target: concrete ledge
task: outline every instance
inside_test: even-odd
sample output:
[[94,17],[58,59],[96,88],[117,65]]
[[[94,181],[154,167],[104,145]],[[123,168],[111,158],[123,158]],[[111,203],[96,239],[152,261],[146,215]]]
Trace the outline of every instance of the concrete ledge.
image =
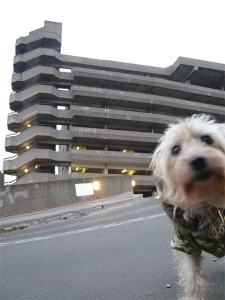
[[74,205],[67,205],[50,209],[38,211],[22,214],[6,217],[1,218],[0,227],[0,234],[8,233],[13,231],[20,230],[24,229],[28,227],[33,226],[40,224],[46,224],[65,220],[78,218],[89,215],[91,213],[104,209],[110,208],[117,207],[121,205],[128,205],[132,202],[141,200],[143,198],[141,194],[134,195],[131,191],[126,193],[123,193],[116,196],[106,198],[89,202],[73,204]]
[[[0,192],[0,215],[3,216],[45,209],[62,205],[79,203],[82,201],[95,200],[114,196],[123,193],[133,193],[132,185],[131,183],[132,179],[131,176],[115,175],[107,176],[99,176],[88,178],[84,178],[56,181],[34,183],[5,186]],[[91,183],[95,180],[100,181],[100,189],[97,194],[88,196],[78,197],[75,190],[75,184],[80,183]]]
[[[107,88],[102,88],[90,87],[83,85],[75,86],[77,85],[72,85],[70,91],[63,91],[49,85],[36,84],[20,92],[10,94],[10,108],[15,111],[17,106],[22,104],[25,105],[35,103],[42,96],[48,97],[48,101],[54,103],[58,98],[65,104],[71,104],[73,97],[79,96],[86,99],[90,98],[96,99],[101,102],[104,98],[112,104],[118,102],[122,105],[134,105],[138,107],[145,108],[149,107],[150,103],[154,109],[161,111],[171,109],[176,112],[182,111],[186,114],[201,112],[213,114],[219,117],[224,114],[225,110],[223,106],[211,104],[211,100],[215,103],[215,99],[200,93],[205,101],[186,100],[179,97],[176,98],[159,95],[153,95],[144,93],[128,91],[114,90]],[[166,116],[167,120],[170,123],[174,121],[174,116]],[[221,94],[222,98],[218,101],[223,101],[222,91],[217,91]],[[192,86],[193,93],[196,95],[194,88]],[[160,118],[163,118],[163,113]]]

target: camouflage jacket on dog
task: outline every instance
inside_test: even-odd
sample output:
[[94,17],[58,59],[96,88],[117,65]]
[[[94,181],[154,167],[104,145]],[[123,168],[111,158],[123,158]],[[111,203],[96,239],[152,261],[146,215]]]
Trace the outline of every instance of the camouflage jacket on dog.
[[193,254],[200,255],[203,250],[219,258],[225,256],[225,224],[224,220],[225,216],[225,211],[212,208],[207,211],[204,215],[196,215],[188,216],[185,211],[179,208],[174,209],[174,206],[165,201],[162,205],[168,215],[172,220],[174,224],[174,227],[172,235],[171,244],[172,248],[189,254]]

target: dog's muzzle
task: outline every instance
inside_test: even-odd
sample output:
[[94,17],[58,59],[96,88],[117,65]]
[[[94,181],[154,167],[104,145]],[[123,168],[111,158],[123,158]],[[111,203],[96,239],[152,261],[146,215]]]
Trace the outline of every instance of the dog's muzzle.
[[189,164],[192,170],[193,171],[194,171],[196,175],[195,178],[197,180],[203,181],[209,179],[213,174],[212,170],[209,168],[209,164],[206,158],[201,156],[193,157]]

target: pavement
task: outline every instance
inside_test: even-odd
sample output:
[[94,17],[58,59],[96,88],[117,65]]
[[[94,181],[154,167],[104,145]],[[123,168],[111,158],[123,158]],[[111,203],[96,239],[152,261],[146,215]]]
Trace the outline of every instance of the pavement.
[[142,194],[135,194],[128,192],[111,197],[89,201],[79,202],[73,204],[51,208],[19,214],[3,217],[0,218],[0,234],[5,233],[11,232],[17,230],[21,230],[30,226],[33,226],[42,223],[48,223],[59,220],[65,220],[73,218],[76,218],[87,215],[92,212],[101,209],[108,207],[122,205],[138,200],[143,198]]

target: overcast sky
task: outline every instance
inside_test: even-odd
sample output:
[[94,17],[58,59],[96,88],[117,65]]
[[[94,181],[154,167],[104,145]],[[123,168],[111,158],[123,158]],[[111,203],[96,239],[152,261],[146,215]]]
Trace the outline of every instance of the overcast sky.
[[44,26],[44,20],[59,22],[63,23],[62,36],[62,54],[134,63],[160,67],[166,67],[172,65],[179,56],[183,56],[216,62],[225,64],[225,0],[115,0],[40,0],[36,1],[26,0],[8,0],[0,3],[0,21],[1,37],[0,60],[1,105],[0,114],[1,123],[0,144],[0,167],[1,171],[3,158],[13,155],[4,151],[5,136],[7,132],[7,116],[9,112],[9,97],[11,90],[11,80],[16,39],[22,36],[27,36],[29,32]]

